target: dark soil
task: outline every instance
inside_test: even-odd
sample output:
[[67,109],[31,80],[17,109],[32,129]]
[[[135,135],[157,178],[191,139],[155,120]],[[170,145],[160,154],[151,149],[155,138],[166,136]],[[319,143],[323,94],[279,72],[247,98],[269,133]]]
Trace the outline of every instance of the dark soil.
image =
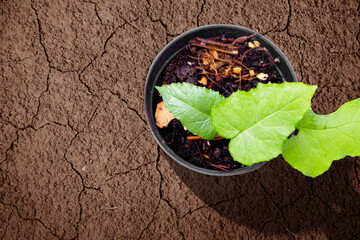
[[[185,82],[217,91],[225,97],[238,90],[248,91],[256,87],[259,82],[267,84],[284,82],[278,73],[276,67],[276,63],[279,59],[273,59],[268,51],[260,46],[252,48],[249,47],[251,43],[256,41],[256,35],[254,36],[246,36],[236,39],[224,36],[218,36],[208,39],[195,38],[189,41],[188,45],[178,53],[166,68],[157,85],[167,85],[173,83],[178,83]],[[202,139],[194,140],[188,140],[187,136],[194,136],[191,132],[185,130],[180,121],[175,119],[170,122],[168,126],[163,128],[158,128],[158,130],[172,150],[180,157],[198,166],[205,168],[227,171],[237,168],[243,167],[243,165],[233,160],[228,149],[229,140],[225,139],[220,139],[207,141]],[[158,91],[155,95],[154,106],[163,100]],[[255,76],[260,73],[268,74],[268,78],[261,80]],[[241,73],[235,74],[231,69],[241,66]],[[215,50],[215,54],[211,47],[226,46],[226,49]],[[228,48],[237,50],[237,54],[227,54]],[[205,86],[200,81],[204,77],[209,80]],[[216,70],[210,66],[219,66]]]

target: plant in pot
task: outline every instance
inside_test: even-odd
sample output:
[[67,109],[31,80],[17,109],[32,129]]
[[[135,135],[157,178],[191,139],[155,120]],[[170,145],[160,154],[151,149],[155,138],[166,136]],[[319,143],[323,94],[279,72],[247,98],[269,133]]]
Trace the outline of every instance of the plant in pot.
[[[360,156],[360,100],[355,100],[345,104],[335,113],[325,116],[316,115],[311,109],[311,99],[317,87],[294,82],[296,78],[292,67],[281,51],[266,38],[249,30],[230,25],[213,25],[196,29],[185,34],[185,38],[181,43],[182,35],[160,53],[149,73],[146,91],[146,106],[148,121],[156,139],[166,152],[180,163],[198,172],[215,175],[230,175],[239,174],[254,170],[281,154],[289,164],[307,176],[316,177],[328,169],[333,161],[348,156]],[[159,60],[163,63],[162,68],[155,65]],[[153,89],[156,85],[157,92]]]

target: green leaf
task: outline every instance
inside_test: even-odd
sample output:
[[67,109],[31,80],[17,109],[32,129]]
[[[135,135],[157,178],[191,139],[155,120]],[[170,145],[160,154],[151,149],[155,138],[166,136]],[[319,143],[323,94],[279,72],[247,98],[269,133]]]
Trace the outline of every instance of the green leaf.
[[299,133],[286,141],[283,147],[283,157],[290,165],[307,176],[314,177],[318,176],[328,170],[334,160],[338,160],[348,156],[360,156],[360,98],[346,103],[335,112],[331,114],[322,116],[315,114],[311,109],[298,124]]
[[175,118],[179,119],[184,126],[191,132],[196,135],[198,135],[205,139],[210,140],[214,138],[217,134],[211,122],[210,112],[212,107],[215,106],[224,101],[226,99],[217,92],[204,87],[200,87],[187,83],[174,83],[160,87],[156,87],[162,96],[165,103],[166,108],[173,114]]
[[238,91],[234,93],[222,103],[212,109],[211,114],[213,124],[217,132],[222,136],[226,138],[231,139],[229,149],[232,156],[235,160],[243,164],[251,166],[256,163],[270,160],[281,153],[283,144],[286,139],[295,129],[296,124],[303,116],[310,107],[311,99],[317,87],[318,86],[309,86],[302,83],[293,83],[273,84],[269,85],[259,83],[257,87],[248,92]]

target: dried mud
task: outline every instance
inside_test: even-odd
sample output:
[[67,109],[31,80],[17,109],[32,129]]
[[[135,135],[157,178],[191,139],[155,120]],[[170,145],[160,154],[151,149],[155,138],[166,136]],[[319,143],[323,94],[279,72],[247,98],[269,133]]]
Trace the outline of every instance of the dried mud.
[[347,158],[333,163],[330,171],[315,179],[306,178],[288,165],[279,157],[255,172],[242,176],[223,178],[204,176],[185,169],[167,157],[157,146],[146,124],[143,103],[146,74],[155,56],[172,38],[196,26],[217,23],[236,24],[259,31],[280,47],[291,61],[301,82],[320,85],[313,101],[313,110],[322,114],[333,112],[344,102],[360,97],[359,16],[360,3],[354,0],[308,1],[279,0],[273,1],[225,1],[213,0],[172,2],[147,0],[127,1],[7,1],[0,1],[0,239],[7,239],[292,239],[360,239],[360,158]]

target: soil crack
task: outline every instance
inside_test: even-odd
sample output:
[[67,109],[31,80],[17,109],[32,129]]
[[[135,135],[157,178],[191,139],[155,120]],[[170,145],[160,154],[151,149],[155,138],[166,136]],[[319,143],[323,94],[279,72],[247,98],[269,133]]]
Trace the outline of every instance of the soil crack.
[[40,21],[38,12],[34,6],[33,7],[33,2],[31,2],[31,7],[34,11],[37,19],[38,30],[39,34],[39,41],[43,49],[46,59],[46,61],[47,61],[50,68],[51,68],[51,64],[48,53],[47,52],[45,46],[43,42],[42,36],[41,32],[42,34],[42,29]]
[[304,196],[300,196],[297,198],[292,202],[288,204],[281,207],[280,206],[273,198],[269,191],[267,191],[265,187],[260,183],[260,186],[265,194],[269,196],[270,200],[274,205],[280,212],[281,217],[284,223],[285,224],[282,224],[288,232],[294,236],[297,236],[290,230],[290,226],[286,219],[283,209],[287,206],[292,204],[298,200],[299,199],[303,197]]
[[74,135],[74,136],[70,141],[70,143],[66,149],[63,156],[66,162],[70,164],[72,170],[80,177],[82,185],[82,188],[77,198],[78,198],[79,212],[79,216],[75,224],[75,226],[76,236],[72,239],[78,239],[79,235],[79,225],[82,219],[82,214],[83,210],[81,202],[81,196],[85,190],[86,188],[85,184],[84,183],[84,179],[83,177],[78,170],[76,170],[72,162],[69,161],[66,157],[68,150],[71,146],[75,138],[77,138],[80,133],[81,132],[79,132]]
[[153,222],[155,218],[155,215],[157,211],[159,208],[162,197],[162,191],[163,175],[160,170],[158,166],[160,158],[160,148],[161,147],[157,146],[157,152],[156,165],[155,167],[158,172],[160,176],[159,191],[159,199],[156,207],[153,213],[151,221],[147,224],[147,225],[141,232],[138,238],[139,240],[141,239],[143,234],[150,226]]
[[259,231],[260,233],[263,232],[264,229],[266,225],[270,223],[271,222],[275,222],[279,224],[291,235],[293,239],[297,239],[298,237],[298,236],[285,226],[284,223],[283,223],[277,219],[271,219],[266,221],[265,221],[260,231]]
[[147,166],[156,162],[157,161],[152,161],[144,164],[142,164],[135,168],[133,168],[123,172],[118,172],[114,173],[114,175],[109,178],[105,179],[105,183],[106,183],[110,181],[116,177],[120,175],[125,175],[134,171],[136,171],[145,166]]
[[202,206],[196,208],[187,212],[182,216],[181,215],[180,219],[184,218],[188,215],[193,213],[204,208],[211,208],[216,206],[222,203],[223,203],[233,200],[237,199],[239,197],[232,197],[227,199],[226,199],[218,201],[218,202],[211,204],[206,204]]
[[129,106],[127,101],[124,98],[123,99],[119,93],[116,93],[111,90],[107,88],[103,88],[105,89],[101,89],[100,91],[107,91],[111,93],[111,94],[115,96],[125,104],[128,109],[134,112],[145,125],[147,125],[147,121],[139,114],[138,110]]
[[178,231],[182,237],[182,239],[185,239],[184,233],[180,230],[179,225],[179,221],[180,219],[179,214],[176,208],[173,206],[172,205],[169,200],[164,197],[162,189],[162,185],[164,180],[164,176],[161,171],[158,165],[160,160],[161,150],[159,144],[157,147],[158,156],[157,161],[156,168],[160,175],[161,182],[160,183],[159,190],[160,196],[160,200],[162,200],[174,211],[176,218],[176,227]]
[[[82,219],[83,208],[81,202],[81,197],[83,193],[86,189],[100,190],[100,188],[86,186],[84,180],[84,179],[80,172],[75,168],[73,163],[67,159],[66,155],[69,149],[72,145],[74,140],[78,137],[80,133],[84,132],[85,127],[82,131],[78,131],[70,141],[70,142],[66,149],[65,149],[63,158],[64,158],[66,162],[70,164],[71,168],[80,178],[82,186],[82,188],[78,196],[79,214],[78,220],[76,221],[75,226],[76,236],[72,239],[78,239],[79,237],[79,226]],[[95,109],[90,118],[88,122],[87,127],[90,124],[98,109],[99,105],[95,108]]]
[[101,18],[98,13],[97,6],[97,5],[95,2],[94,5],[95,13],[98,19],[102,26],[103,25],[104,25]]
[[[31,218],[22,216],[21,212],[20,211],[17,206],[11,203],[5,203],[1,201],[0,200],[0,204],[7,206],[9,206],[13,208],[17,213],[20,219],[27,221],[37,222],[39,223],[46,229],[55,237],[58,239],[62,239],[54,233],[50,227],[46,226],[47,225],[43,223],[41,219],[37,218]],[[12,210],[11,215],[13,212]],[[10,216],[9,219],[7,220],[10,220]],[[5,236],[5,233],[4,234]]]
[[[292,5],[290,0],[287,1],[288,5],[288,14],[286,23],[284,28],[278,31],[276,31],[270,30],[264,33],[262,33],[262,35],[266,35],[270,33],[278,33],[285,32],[290,38],[294,38],[305,41],[305,42],[309,42],[308,40],[303,37],[299,36],[295,34],[291,34],[289,30],[290,25],[291,21],[292,13]],[[312,44],[317,43],[319,42],[314,41],[316,42],[312,42]]]
[[170,41],[167,39],[170,37],[174,37],[177,35],[170,34],[168,31],[168,27],[163,21],[161,18],[157,19],[153,19],[150,14],[150,7],[152,6],[149,0],[146,0],[146,1],[148,5],[148,7],[146,7],[146,14],[150,21],[154,23],[158,23],[157,22],[161,24],[161,25],[165,30],[166,35],[166,39],[167,45]]
[[292,6],[290,2],[290,0],[287,1],[288,5],[288,13],[287,22],[285,26],[281,31],[282,32],[286,30],[288,30],[288,28],[290,24],[290,19],[292,15]]
[[[300,56],[300,64],[299,68],[300,72],[300,78],[301,76],[300,82],[303,82],[304,79],[303,74],[303,64],[304,66],[303,54],[299,54]],[[301,47],[302,42],[300,41],[299,40],[299,44],[298,49],[300,53]]]
[[[344,217],[346,217],[347,214],[346,213],[342,213],[337,211],[328,205],[328,203],[327,203],[319,196],[315,194],[310,194],[307,196],[318,199],[324,206],[332,212],[336,214],[337,215]],[[340,208],[344,209],[343,207]]]
[[19,139],[19,131],[21,130],[17,130],[16,132],[16,136],[17,136],[15,140],[12,141],[9,148],[5,150],[5,159],[0,162],[0,166],[5,162],[8,160],[8,152],[12,150],[13,150],[13,149],[15,142],[17,142]]
[[[81,75],[82,74],[78,74],[78,78],[80,82],[87,90],[90,95],[94,95],[93,92],[89,86],[83,81],[82,82]],[[87,67],[91,65],[93,61],[91,61],[87,66]],[[93,60],[94,60],[97,58],[95,57]]]
[[360,179],[357,169],[357,164],[359,160],[355,159],[354,162],[354,170],[356,178],[358,183],[360,184]]
[[2,112],[0,112],[0,119],[6,123],[10,124],[11,126],[17,129],[19,129],[19,127],[15,124],[9,121],[4,119],[2,116]]
[[47,62],[49,67],[49,70],[47,76],[46,85],[46,89],[39,95],[38,100],[38,106],[36,110],[36,112],[31,121],[31,124],[29,125],[33,125],[35,117],[38,115],[40,106],[40,99],[43,95],[45,93],[49,90],[49,78],[51,69],[54,69],[58,71],[63,72],[62,70],[55,67],[51,65],[51,62],[44,43],[43,41],[42,32],[43,32],[39,16],[38,12],[34,6],[33,7],[33,2],[31,2],[31,8],[34,10],[36,17],[38,28],[39,42],[42,47]]
[[197,14],[196,19],[196,26],[199,27],[200,25],[200,16],[203,12],[205,4],[206,4],[206,0],[203,0],[202,4],[200,8],[200,12]]
[[71,71],[65,71],[56,67],[51,64],[51,61],[46,49],[45,45],[43,41],[42,33],[43,31],[41,25],[41,23],[38,12],[34,6],[33,7],[33,2],[31,2],[31,7],[34,11],[36,16],[38,28],[39,42],[42,47],[43,51],[45,55],[46,60],[50,69],[54,69],[60,72],[73,72]]
[[160,205],[160,203],[161,199],[159,199],[157,206],[154,211],[152,217],[151,221],[147,224],[147,226],[143,229],[138,238],[139,240],[141,239],[143,234],[150,226],[153,222],[154,221],[156,212],[157,212]]
[[[104,42],[103,51],[99,56],[97,55],[93,57],[90,61],[84,68],[79,71],[73,70],[67,70],[65,71],[52,65],[44,43],[42,34],[43,30],[41,24],[38,11],[36,9],[33,5],[33,2],[31,2],[31,7],[34,11],[36,16],[38,28],[39,41],[45,54],[46,60],[50,69],[54,69],[58,71],[63,73],[68,72],[77,72],[78,74],[79,80],[81,84],[85,86],[90,94],[92,94],[93,93],[89,86],[83,81],[82,80],[80,75],[90,66],[91,66],[96,59],[100,56],[103,56],[106,52],[106,47],[109,41],[113,36],[116,32],[119,29],[123,27],[128,24],[129,25],[135,28],[131,23],[138,20],[139,18],[134,19],[134,20],[129,21],[125,20],[127,19],[121,18],[126,22],[116,27],[115,28],[114,30]],[[95,12],[97,17],[102,25],[103,25],[102,19],[100,17],[97,10],[97,5],[98,4],[90,2],[95,5]]]
[[[20,131],[24,131],[28,129],[29,128],[35,131],[37,131],[43,128],[52,124],[59,125],[57,126],[69,127],[71,130],[76,132],[79,133],[79,131],[74,128],[69,124],[64,124],[54,121],[48,122],[41,126],[37,128],[36,128],[31,124],[25,127],[19,127],[12,123],[3,119],[2,116],[1,112],[0,114],[0,119],[8,123],[13,126],[16,130],[15,135],[16,133],[16,139],[13,140],[10,144],[9,149],[8,147],[5,151],[5,159],[0,162],[0,166],[5,162],[7,161],[8,157],[8,152],[13,149],[15,142],[17,142],[19,139],[20,138],[19,133]],[[35,116],[33,118],[37,116],[35,114]]]
[[[86,69],[92,65],[97,59],[99,57],[103,57],[103,55],[107,52],[106,49],[108,43],[112,38],[114,35],[118,30],[118,29],[122,28],[126,25],[129,25],[135,28],[131,23],[136,21],[140,18],[137,18],[131,21],[130,22],[122,18],[123,19],[125,23],[122,24],[116,27],[115,28],[107,38],[104,43],[103,50],[101,54],[94,56],[88,64],[82,69],[78,72],[77,72],[80,83],[86,87],[89,93],[90,94],[94,95],[94,93],[88,85],[82,80],[81,75],[82,73],[86,71]],[[95,4],[95,10],[97,13],[96,6],[98,4],[92,3]],[[100,21],[102,20],[99,17]]]
[[1,63],[19,63],[23,61],[31,59],[35,57],[36,57],[39,52],[40,51],[36,51],[34,55],[33,53],[33,55],[22,58],[19,58],[6,61],[0,60]]
[[290,37],[293,37],[291,36],[290,36],[288,32],[288,28],[290,24],[290,19],[292,15],[292,6],[290,2],[290,0],[287,1],[288,7],[288,14],[286,23],[284,28],[280,30],[276,31],[276,30],[274,31],[275,28],[269,30],[263,33],[260,34],[265,35],[266,35],[270,33],[278,33],[285,32],[285,30]]
[[24,218],[19,215],[19,217],[23,219],[24,220],[32,221],[40,223],[43,227],[47,229],[52,235],[58,239],[62,239],[54,233],[51,229],[52,228],[47,227],[40,219],[36,218]]
[[[358,32],[356,36],[356,40],[357,40],[359,44],[359,48],[357,54],[360,54],[360,23],[358,27]],[[358,4],[357,10],[358,14],[358,17],[360,21],[360,0],[356,0]]]
[[[8,152],[12,150],[13,150],[15,143],[16,142],[18,141],[20,137],[19,134],[20,131],[24,131],[30,128],[35,131],[37,131],[43,128],[52,124],[54,124],[60,126],[68,127],[72,130],[78,133],[79,133],[79,131],[75,129],[70,125],[62,124],[55,121],[53,121],[46,123],[43,125],[37,128],[33,127],[33,125],[29,125],[25,127],[21,128],[7,121],[5,122],[7,122],[17,129],[15,135],[16,133],[16,139],[15,139],[10,143],[10,147],[5,150],[5,159],[0,162],[0,166],[5,162],[7,161],[8,157]],[[2,118],[1,113],[0,114],[0,118],[4,121]]]
[[132,140],[131,140],[129,144],[125,147],[126,151],[128,151],[128,150],[133,143],[138,139],[140,138],[138,137],[140,137],[146,133],[150,131],[147,129],[145,130],[137,136]]
[[49,68],[49,69],[46,80],[46,88],[39,96],[37,100],[38,102],[38,104],[35,115],[32,118],[31,123],[30,125],[34,126],[34,121],[37,116],[38,116],[40,109],[41,102],[41,98],[47,91],[48,93],[49,87],[49,81],[51,68]]
[[0,239],[1,240],[3,240],[6,234],[8,228],[10,224],[10,220],[14,211],[14,209],[12,209],[10,214],[9,215],[7,220],[7,224],[4,230],[3,234]]
[[171,206],[172,210],[173,208],[176,214],[176,209],[172,206],[168,200],[164,199],[163,198],[162,186],[164,178],[164,177],[159,167],[160,156],[161,156],[160,150],[160,146],[158,144],[157,149],[157,153],[156,166],[155,166],[160,176],[159,194],[161,200],[162,198],[169,206],[170,208]]
[[157,146],[157,156],[156,163],[155,167],[160,176],[159,191],[159,200],[157,206],[154,211],[151,220],[147,225],[142,231],[140,234],[138,239],[141,239],[143,234],[151,225],[154,221],[155,219],[155,215],[157,212],[159,208],[161,201],[163,201],[175,212],[176,218],[176,227],[179,233],[182,237],[182,239],[185,239],[183,232],[179,229],[179,219],[178,214],[176,208],[173,207],[169,201],[170,200],[165,199],[163,195],[163,190],[162,192],[164,177],[159,167],[160,156],[161,156],[160,150],[160,146]]
[[147,124],[147,123],[145,119],[143,119],[143,118],[138,112],[135,108],[129,107],[127,101],[125,99],[121,98],[121,101],[125,103],[128,109],[134,112],[142,121],[146,126]]
[[275,202],[272,196],[261,183],[259,184],[266,195],[268,195],[271,201],[274,205],[274,206],[280,210],[281,212],[283,208],[284,207],[280,207],[278,203]]

